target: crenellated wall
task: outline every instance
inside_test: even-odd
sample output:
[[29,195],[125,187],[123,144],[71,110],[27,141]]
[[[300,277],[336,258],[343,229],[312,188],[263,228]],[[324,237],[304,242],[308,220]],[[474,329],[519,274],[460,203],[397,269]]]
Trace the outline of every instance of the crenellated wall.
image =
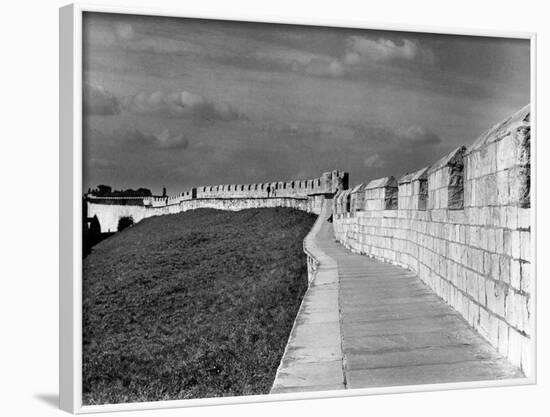
[[320,178],[308,180],[297,180],[286,182],[278,182],[255,184],[241,184],[206,186],[197,187],[174,196],[160,197],[130,198],[120,197],[102,197],[86,196],[88,217],[97,217],[101,228],[101,232],[112,232],[117,230],[118,222],[121,217],[131,216],[136,223],[147,217],[177,213],[199,208],[213,208],[225,210],[240,210],[249,208],[272,207],[290,207],[309,212],[320,213],[325,195],[333,195],[339,190],[346,189],[348,184],[348,174],[340,171],[325,172]]
[[378,179],[339,193],[334,199],[334,229],[336,238],[353,251],[411,269],[439,295],[452,306],[495,347],[528,375],[532,373],[533,308],[531,262],[530,159],[530,109],[528,105],[484,134],[472,146],[457,148],[431,166],[406,175],[397,181],[393,177]]

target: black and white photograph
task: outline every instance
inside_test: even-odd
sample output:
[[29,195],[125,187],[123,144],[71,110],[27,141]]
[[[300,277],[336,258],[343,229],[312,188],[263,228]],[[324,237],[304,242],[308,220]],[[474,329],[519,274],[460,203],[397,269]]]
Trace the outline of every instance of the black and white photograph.
[[70,415],[184,417],[537,417],[545,414],[550,390],[550,325],[548,237],[550,233],[550,163],[549,119],[550,29],[543,1],[463,0],[454,3],[429,0],[377,2],[357,0],[197,1],[163,0],[33,0],[3,3],[2,40],[2,204],[0,416],[60,417]]
[[180,400],[265,396],[318,392],[328,396],[350,391],[450,384],[454,387],[532,383],[535,371],[535,336],[531,114],[532,43],[529,38],[272,23],[85,11],[82,16],[81,123],[82,146],[81,319],[81,397],[83,406]]

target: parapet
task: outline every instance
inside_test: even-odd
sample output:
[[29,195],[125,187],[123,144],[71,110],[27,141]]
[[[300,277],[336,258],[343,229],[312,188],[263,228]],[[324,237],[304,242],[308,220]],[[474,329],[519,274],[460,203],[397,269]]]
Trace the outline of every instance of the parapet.
[[405,175],[398,180],[398,208],[404,210],[408,209],[413,210],[424,210],[427,208],[428,190],[428,174],[427,176],[428,166],[417,171]]
[[463,179],[464,163],[464,157],[466,150],[466,146],[460,146],[442,158],[429,168],[428,173],[429,180],[428,183],[428,204],[430,209],[462,209],[464,206],[464,183]]
[[376,179],[371,181],[365,186],[365,206],[366,210],[381,210],[397,209],[397,194],[398,186],[397,182],[393,176]]
[[347,189],[348,173],[335,170],[323,173],[319,178],[303,180],[296,179],[288,181],[278,181],[263,183],[241,184],[209,185],[201,185],[172,196],[156,196],[139,198],[113,197],[93,200],[100,204],[118,204],[115,202],[124,200],[126,205],[134,204],[157,208],[176,205],[188,200],[201,199],[264,198],[277,198],[282,197],[286,198],[307,199],[311,196],[332,196],[338,191]]
[[350,193],[351,197],[350,206],[351,212],[361,211],[365,209],[365,204],[366,184],[359,184],[352,189]]
[[522,208],[530,208],[530,160],[531,156],[530,143],[531,136],[530,121],[530,105],[523,108],[502,122],[496,125],[480,136],[465,152],[466,168],[465,207],[474,207],[512,205]]

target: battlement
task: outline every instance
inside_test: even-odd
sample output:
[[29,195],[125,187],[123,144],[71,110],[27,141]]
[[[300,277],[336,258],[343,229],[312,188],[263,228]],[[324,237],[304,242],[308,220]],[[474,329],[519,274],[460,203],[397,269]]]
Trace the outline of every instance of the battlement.
[[297,180],[247,184],[232,184],[199,186],[175,195],[167,196],[127,197],[100,197],[92,195],[85,195],[87,205],[88,215],[97,217],[102,232],[116,231],[119,219],[123,217],[132,217],[135,223],[152,216],[176,213],[199,208],[216,208],[226,210],[240,210],[248,208],[275,207],[291,207],[310,212],[319,213],[325,197],[331,197],[339,191],[348,188],[348,173],[335,170],[330,172],[323,173],[321,177],[307,180]]
[[139,198],[133,197],[96,197],[88,194],[86,198],[98,204],[117,204],[122,200],[127,200],[126,204],[133,202],[137,205],[141,205],[149,207],[162,207],[179,204],[184,201],[196,199],[272,198],[301,198],[306,199],[310,196],[317,195],[334,195],[337,191],[346,189],[348,185],[348,173],[336,170],[323,173],[319,178],[304,180],[297,180],[247,184],[232,184],[199,186],[175,195],[163,197],[156,196]]

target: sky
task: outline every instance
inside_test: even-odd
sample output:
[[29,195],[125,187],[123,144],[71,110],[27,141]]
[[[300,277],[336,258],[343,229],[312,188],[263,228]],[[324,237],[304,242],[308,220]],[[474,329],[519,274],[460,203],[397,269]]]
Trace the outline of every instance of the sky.
[[321,173],[337,169],[350,172],[350,184],[366,183],[377,178],[392,175],[396,178],[431,164],[456,147],[471,144],[482,132],[530,102],[529,40],[239,22],[98,13],[85,13],[83,25],[83,104],[84,190],[105,183],[117,189],[146,187],[158,194],[164,186],[173,195],[198,185],[239,184],[320,177]]

